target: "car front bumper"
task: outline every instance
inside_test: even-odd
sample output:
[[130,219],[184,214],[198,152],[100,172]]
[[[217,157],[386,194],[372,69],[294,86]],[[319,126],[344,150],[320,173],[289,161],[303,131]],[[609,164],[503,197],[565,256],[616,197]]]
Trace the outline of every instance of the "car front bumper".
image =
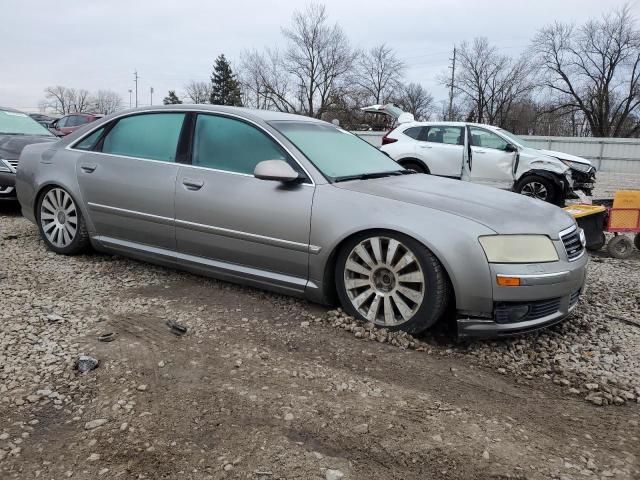
[[[491,265],[491,272],[494,284],[493,291],[493,312],[489,314],[458,314],[457,329],[459,338],[482,338],[512,336],[548,327],[564,320],[578,304],[580,296],[585,293],[587,257],[586,251],[582,256],[573,261],[562,261],[545,264],[517,265],[495,264]],[[512,277],[521,277],[521,286],[497,286],[496,277],[501,275]]]

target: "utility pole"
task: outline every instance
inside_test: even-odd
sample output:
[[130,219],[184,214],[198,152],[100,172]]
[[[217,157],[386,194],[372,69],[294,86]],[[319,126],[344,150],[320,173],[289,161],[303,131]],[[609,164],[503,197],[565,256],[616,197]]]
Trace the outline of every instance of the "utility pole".
[[153,105],[153,98],[154,88],[152,87],[150,87],[150,105]]
[[132,108],[132,89],[130,89],[128,90],[130,98],[129,101],[129,108]]
[[138,83],[139,77],[137,73],[137,68],[134,72],[135,92],[135,106],[137,109],[138,105]]
[[452,61],[451,72],[450,92],[449,95],[449,103],[448,120],[451,121],[452,119],[453,102],[454,92],[455,68],[456,66],[456,48],[454,44],[453,55]]

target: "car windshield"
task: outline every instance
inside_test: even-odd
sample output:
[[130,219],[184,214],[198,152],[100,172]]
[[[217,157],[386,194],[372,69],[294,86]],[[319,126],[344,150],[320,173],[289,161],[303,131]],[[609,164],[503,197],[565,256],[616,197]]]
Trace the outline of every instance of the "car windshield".
[[0,134],[25,135],[29,135],[52,136],[52,133],[50,132],[40,124],[27,115],[23,113],[4,110],[0,110]]
[[499,132],[510,141],[518,146],[531,148],[525,141],[516,135],[506,130],[502,129],[498,129]]
[[324,175],[332,180],[350,177],[397,172],[403,168],[393,160],[373,146],[355,135],[332,125],[300,121],[277,121],[269,123],[279,131],[297,147]]

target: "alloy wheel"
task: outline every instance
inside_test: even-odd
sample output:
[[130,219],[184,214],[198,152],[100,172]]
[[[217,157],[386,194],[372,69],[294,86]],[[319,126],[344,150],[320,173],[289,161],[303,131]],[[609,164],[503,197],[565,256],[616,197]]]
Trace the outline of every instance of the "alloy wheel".
[[43,232],[49,242],[56,247],[63,248],[68,247],[75,239],[78,228],[78,212],[75,203],[70,195],[64,190],[60,188],[53,188],[46,193],[42,201],[40,211],[40,220]]
[[408,321],[416,314],[423,302],[425,294],[425,277],[417,257],[407,246],[395,239],[377,236],[365,239],[354,247],[349,254],[344,269],[344,279],[346,292],[353,307],[367,320],[381,326],[397,326]]
[[547,188],[541,183],[536,181],[532,181],[527,183],[523,186],[521,190],[521,194],[534,198],[542,200],[546,200],[548,195]]

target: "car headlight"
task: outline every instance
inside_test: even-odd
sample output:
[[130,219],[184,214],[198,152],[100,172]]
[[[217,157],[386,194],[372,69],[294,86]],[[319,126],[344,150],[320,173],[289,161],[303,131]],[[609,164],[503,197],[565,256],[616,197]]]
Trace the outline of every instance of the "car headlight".
[[586,173],[590,172],[592,168],[595,168],[591,165],[582,163],[563,159],[558,159],[570,168],[581,172]]
[[2,158],[0,158],[0,172],[4,172],[11,173],[12,171]]
[[547,236],[541,235],[493,235],[479,237],[479,241],[484,251],[487,258],[490,263],[532,263],[551,262],[559,260],[558,254],[552,242]]

